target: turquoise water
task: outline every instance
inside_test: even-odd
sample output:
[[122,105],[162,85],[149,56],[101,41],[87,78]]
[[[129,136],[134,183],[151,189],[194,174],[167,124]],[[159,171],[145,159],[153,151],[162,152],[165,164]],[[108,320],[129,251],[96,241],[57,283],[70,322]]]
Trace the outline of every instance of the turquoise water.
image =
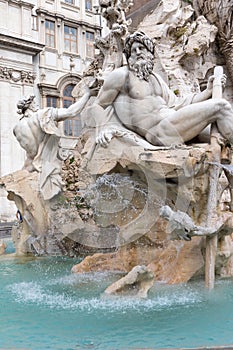
[[97,349],[106,350],[153,349],[177,347],[189,347],[233,344],[233,280],[227,280],[217,281],[215,290],[211,292],[205,291],[203,282],[198,282],[176,286],[168,286],[157,283],[151,291],[147,300],[136,300],[128,298],[104,298],[102,294],[105,288],[120,276],[108,273],[93,273],[81,275],[71,274],[70,270],[76,260],[64,258],[13,259],[8,256],[0,259],[0,278],[1,282],[0,299],[0,349],[28,349],[37,350],[51,349],[56,350]]

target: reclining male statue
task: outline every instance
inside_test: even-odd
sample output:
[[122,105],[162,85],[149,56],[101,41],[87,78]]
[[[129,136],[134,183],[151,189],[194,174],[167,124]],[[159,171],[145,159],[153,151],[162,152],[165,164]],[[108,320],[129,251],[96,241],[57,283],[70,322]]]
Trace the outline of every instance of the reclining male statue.
[[[153,41],[142,32],[135,32],[126,38],[124,51],[127,59],[128,65],[116,69],[108,75],[93,105],[90,109],[89,113],[97,128],[97,135],[96,142],[105,148],[114,136],[122,136],[120,131],[121,128],[132,131],[139,135],[153,145],[160,146],[168,146],[181,144],[191,140],[202,132],[211,123],[216,122],[219,131],[223,137],[233,144],[233,111],[230,104],[224,99],[211,99],[213,86],[213,76],[209,77],[207,87],[204,91],[195,94],[191,94],[184,98],[178,98],[169,88],[161,77],[153,72],[154,46]],[[222,85],[224,85],[226,80],[225,76],[222,77]]]

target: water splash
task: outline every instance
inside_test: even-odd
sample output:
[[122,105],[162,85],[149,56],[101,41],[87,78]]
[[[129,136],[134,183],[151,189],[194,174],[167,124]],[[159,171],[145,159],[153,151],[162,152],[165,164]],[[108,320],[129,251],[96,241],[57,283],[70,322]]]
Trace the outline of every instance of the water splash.
[[52,279],[47,283],[50,285],[64,285],[69,286],[78,285],[79,283],[83,283],[87,284],[92,283],[106,283],[106,279],[108,281],[112,279],[114,280],[121,277],[125,275],[124,273],[115,271],[114,272],[110,271],[112,272],[101,272],[95,273],[97,272],[91,272],[79,274],[75,274],[75,273],[68,275]]
[[127,297],[107,297],[102,295],[95,297],[79,297],[68,293],[60,292],[55,292],[35,282],[22,282],[20,283],[16,283],[8,286],[8,290],[13,296],[15,301],[19,303],[30,304],[35,304],[39,306],[45,306],[54,309],[73,310],[71,311],[78,310],[90,313],[94,312],[97,310],[106,311],[109,313],[113,313],[118,311],[123,312],[131,310],[142,312],[146,312],[152,309],[158,310],[180,306],[188,306],[202,302],[202,296],[196,291],[189,288],[185,289],[178,289],[177,291],[167,290],[157,291],[154,289],[152,297],[144,300]]
[[113,213],[121,211],[125,209],[129,209],[137,210],[133,202],[133,197],[136,195],[141,195],[144,200],[146,200],[147,192],[147,188],[143,187],[142,184],[137,181],[132,179],[130,176],[117,173],[118,174],[105,174],[97,178],[96,183],[89,187],[88,191],[87,191],[82,194],[84,198],[86,203],[94,210],[94,214],[98,216],[103,212],[107,213]]

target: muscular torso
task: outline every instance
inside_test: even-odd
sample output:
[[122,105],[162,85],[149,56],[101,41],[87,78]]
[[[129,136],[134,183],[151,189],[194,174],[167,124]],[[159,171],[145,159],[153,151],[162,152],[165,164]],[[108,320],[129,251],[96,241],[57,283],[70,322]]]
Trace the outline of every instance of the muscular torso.
[[23,118],[18,122],[14,128],[13,132],[21,146],[23,148],[26,150],[28,156],[32,159],[35,157],[38,151],[38,148],[41,142],[43,141],[45,134],[41,129],[37,115],[35,112],[32,116]]
[[167,114],[171,112],[168,108],[165,101],[162,97],[162,92],[161,87],[156,79],[153,75],[150,74],[149,81],[141,80],[132,72],[128,71],[125,79],[125,83],[122,87],[114,102],[114,107],[117,115],[121,122],[128,128],[144,136],[146,132],[160,122]]

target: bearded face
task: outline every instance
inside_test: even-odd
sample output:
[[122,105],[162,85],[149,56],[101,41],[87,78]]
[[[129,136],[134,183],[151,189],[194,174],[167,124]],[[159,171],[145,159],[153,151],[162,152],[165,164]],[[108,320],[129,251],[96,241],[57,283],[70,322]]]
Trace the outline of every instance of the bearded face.
[[154,57],[152,53],[148,51],[146,47],[143,45],[139,43],[136,42],[132,45],[131,50],[131,54],[128,60],[128,63],[130,70],[134,71],[136,75],[139,79],[148,81],[150,74],[152,73],[154,64],[153,59]]
[[129,62],[129,64],[130,70],[134,71],[139,79],[148,81],[149,79],[149,77],[153,70],[153,61],[148,59],[147,60],[139,59],[135,62]]

